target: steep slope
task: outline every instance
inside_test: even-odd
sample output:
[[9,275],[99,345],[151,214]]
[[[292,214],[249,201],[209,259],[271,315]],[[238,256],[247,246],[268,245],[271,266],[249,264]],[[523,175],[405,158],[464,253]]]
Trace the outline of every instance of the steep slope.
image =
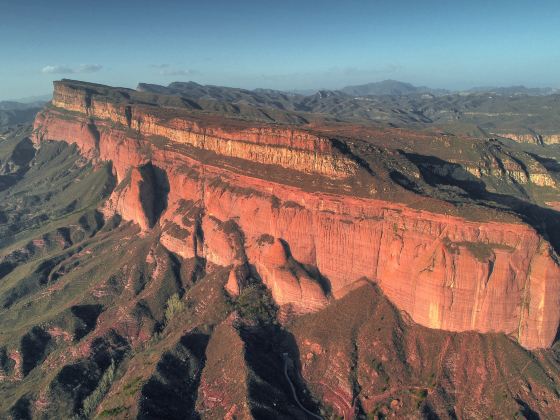
[[[528,348],[550,346],[557,335],[560,314],[558,306],[560,282],[554,248],[533,229],[518,222],[496,223],[488,210],[463,208],[465,212],[481,211],[476,223],[454,216],[413,209],[397,202],[382,199],[389,189],[406,201],[419,201],[419,196],[395,183],[358,143],[344,143],[331,137],[280,127],[252,126],[245,123],[207,118],[176,114],[172,119],[160,109],[108,102],[107,96],[74,84],[57,83],[52,105],[36,118],[36,140],[55,139],[76,143],[87,157],[112,162],[119,186],[110,199],[111,210],[147,229],[157,222],[163,229],[165,247],[183,257],[200,257],[219,265],[240,267],[250,264],[256,267],[277,302],[288,311],[312,311],[327,304],[329,299],[341,297],[363,276],[377,281],[390,299],[422,325],[450,330],[500,331],[512,335]],[[166,210],[155,221],[151,198],[142,199],[142,188],[165,191]],[[309,188],[302,189],[282,182],[288,172],[297,184],[305,186],[306,178],[296,173],[312,175]],[[143,179],[142,170],[147,165],[158,169],[160,180]],[[423,195],[423,208],[437,208],[445,203]],[[282,168],[277,179],[262,176],[274,166]],[[416,175],[430,181],[425,168],[419,165]],[[184,211],[198,216],[180,220]],[[276,240],[283,244],[269,249]]]
[[298,362],[302,375],[312,392],[334,409],[335,413],[351,418],[355,415],[366,415],[370,418],[415,418],[420,415],[425,418],[539,418],[553,418],[559,415],[557,364],[558,358],[545,352],[533,354],[524,351],[504,336],[469,333],[458,334],[437,332],[413,324],[390,304],[375,285],[365,284],[321,312],[300,317],[289,329],[294,334],[300,353]]
[[[158,98],[151,105],[127,98],[122,89],[64,82],[57,84],[53,104],[42,111],[31,128],[10,131],[0,143],[0,161],[6,177],[0,200],[0,418],[253,418],[366,417],[479,418],[481,414],[552,418],[559,414],[559,357],[557,348],[559,281],[554,222],[537,223],[539,215],[556,213],[533,202],[539,194],[554,198],[556,186],[535,184],[530,175],[537,172],[556,180],[549,163],[536,153],[524,155],[502,143],[431,137],[425,134],[326,125],[312,130],[229,119],[161,105],[170,99]],[[542,164],[531,168],[518,163],[531,159]],[[511,202],[499,199],[490,186],[502,192]],[[429,150],[437,150],[438,159],[426,159]],[[481,153],[487,153],[488,161],[476,162]],[[390,145],[398,134],[398,148]]]

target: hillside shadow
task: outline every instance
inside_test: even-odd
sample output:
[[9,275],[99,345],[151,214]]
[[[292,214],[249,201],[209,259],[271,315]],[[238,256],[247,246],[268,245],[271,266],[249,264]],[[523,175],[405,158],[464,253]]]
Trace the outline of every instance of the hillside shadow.
[[549,158],[541,156],[537,154],[529,152],[526,152],[541,164],[548,170],[554,172],[560,172],[560,163],[554,159]]
[[285,418],[308,419],[309,415],[302,410],[294,399],[290,385],[284,374],[284,359],[286,354],[290,363],[289,376],[296,389],[297,396],[302,405],[311,412],[319,414],[319,406],[312,398],[310,392],[307,388],[301,374],[300,355],[298,346],[293,335],[279,326],[273,324],[259,327],[240,327],[240,335],[245,344],[246,349],[244,353],[246,362],[258,379],[249,381],[249,398],[260,403],[252,408],[252,413],[255,418]]
[[36,151],[34,149],[32,141],[28,138],[24,138],[15,146],[9,159],[10,163],[16,166],[18,168],[14,172],[8,173],[0,176],[0,191],[3,191],[11,187],[21,180],[28,171],[30,167],[30,163],[35,156]]
[[164,353],[156,366],[156,371],[142,387],[138,418],[142,420],[155,419],[195,419],[200,417],[196,410],[197,391],[199,386],[201,374],[206,362],[206,348],[210,337],[195,330],[182,337],[177,345],[171,350]]
[[[560,212],[553,209],[542,207],[538,205],[511,195],[492,192],[488,190],[485,183],[468,172],[460,165],[431,156],[400,152],[417,166],[425,182],[432,187],[450,186],[459,188],[471,199],[475,200],[476,204],[489,208],[513,213],[520,217],[524,222],[536,230],[541,236],[549,241],[556,253],[560,255]],[[468,201],[443,199],[453,204],[468,204]],[[405,183],[400,184],[406,188]],[[408,188],[417,193],[415,189]]]
[[166,171],[149,162],[139,168],[145,183],[142,185],[140,193],[141,197],[141,202],[145,212],[148,216],[150,227],[153,227],[159,220],[162,214],[166,210],[168,203],[168,196],[170,189],[169,180]]
[[98,304],[91,304],[87,305],[75,305],[70,308],[71,313],[80,320],[80,324],[76,328],[74,332],[74,340],[78,341],[85,336],[91,332],[95,328],[97,324],[97,320],[103,310],[103,306]]

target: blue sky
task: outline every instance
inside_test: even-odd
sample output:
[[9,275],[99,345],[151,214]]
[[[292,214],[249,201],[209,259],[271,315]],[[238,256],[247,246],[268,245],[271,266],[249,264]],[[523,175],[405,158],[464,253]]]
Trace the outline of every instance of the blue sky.
[[51,91],[51,81],[64,77],[132,87],[141,82],[165,84],[177,80],[251,88],[260,87],[285,89],[334,88],[390,78],[433,87],[460,88],[484,85],[519,85],[560,87],[560,1],[490,0],[426,0],[422,1],[394,0],[251,1],[89,0],[0,0],[0,100],[43,94]]

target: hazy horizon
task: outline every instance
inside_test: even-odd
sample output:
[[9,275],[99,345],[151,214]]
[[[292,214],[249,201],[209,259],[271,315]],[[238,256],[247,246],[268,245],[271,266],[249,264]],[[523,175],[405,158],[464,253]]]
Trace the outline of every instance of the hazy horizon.
[[560,53],[556,52],[560,31],[560,3],[549,1],[486,2],[474,1],[462,5],[436,0],[419,3],[410,1],[388,2],[351,1],[342,3],[331,1],[298,3],[293,1],[267,5],[252,0],[235,4],[219,1],[206,5],[188,1],[168,1],[163,5],[143,0],[117,3],[101,0],[94,4],[64,0],[48,2],[33,1],[4,4],[0,19],[0,48],[3,64],[0,68],[0,101],[49,94],[52,80],[68,78],[133,88],[140,82],[166,85],[171,82],[192,80],[198,83],[248,88],[267,88],[284,90],[327,89],[392,79],[427,87],[460,90],[481,86],[560,87]]
[[[471,86],[460,89],[452,89],[444,87],[438,87],[423,85],[411,84],[416,87],[424,87],[436,90],[447,90],[451,93],[465,91],[480,89],[506,88],[521,87],[530,89],[533,88],[541,88],[560,89],[554,86],[539,86],[517,85],[499,85]],[[13,98],[0,98],[0,101],[12,102],[28,102],[45,100],[47,97],[52,96],[52,92],[45,92],[35,95]],[[347,84],[329,88],[319,87],[313,87],[297,89],[278,89],[278,90],[297,93],[317,91],[326,89],[337,90],[354,85]],[[410,83],[405,80],[386,79],[382,80],[375,80],[357,84],[355,85],[366,85],[372,83],[394,82],[403,83]],[[238,88],[251,90],[261,88],[261,86],[255,87],[247,87],[224,84],[217,85],[218,86],[233,88]],[[137,83],[129,86],[121,85],[107,85],[109,86],[135,89],[139,83],[156,84],[151,82],[140,81]],[[171,83],[176,82],[187,83],[191,82],[206,85],[195,80],[181,80],[177,79],[160,85],[166,86]],[[62,77],[58,79],[53,79],[53,81],[65,79],[96,83],[86,78],[66,78]],[[268,88],[273,90],[276,88]]]

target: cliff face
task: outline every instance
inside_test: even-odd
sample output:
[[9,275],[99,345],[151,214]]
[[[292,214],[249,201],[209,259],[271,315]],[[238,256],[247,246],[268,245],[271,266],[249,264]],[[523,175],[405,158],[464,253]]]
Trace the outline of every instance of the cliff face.
[[109,102],[104,98],[95,95],[87,89],[76,89],[58,81],[55,85],[52,104],[56,107],[85,115],[91,118],[111,121],[126,127],[144,136],[160,136],[175,142],[214,152],[229,157],[245,159],[264,164],[272,164],[287,168],[339,178],[347,177],[355,172],[356,163],[335,152],[332,142],[328,139],[312,135],[304,131],[299,130],[279,129],[271,127],[256,127],[225,129],[218,126],[209,127],[181,118],[174,118],[172,109],[162,114],[153,109],[139,105],[120,105]]
[[522,159],[502,153],[494,153],[476,165],[466,165],[465,169],[470,173],[478,178],[487,177],[491,177],[509,180],[514,183],[523,185],[532,184],[542,187],[557,187],[557,181],[551,176],[543,165],[535,159],[525,155]]
[[[290,170],[342,179],[354,175],[359,165],[356,160],[341,152],[331,140],[302,131],[277,127],[221,127],[215,122],[208,124],[135,105],[113,103],[88,92],[58,82],[55,86],[53,106],[39,114],[35,122],[35,141],[58,140],[76,144],[85,156],[102,161],[111,161],[119,184],[104,208],[147,230],[158,224],[161,228],[161,244],[184,258],[200,257],[220,266],[231,266],[229,291],[236,294],[253,275],[246,267],[252,266],[286,315],[313,312],[344,296],[365,278],[375,281],[394,304],[418,323],[427,327],[456,331],[502,332],[511,335],[527,348],[549,347],[556,337],[560,319],[560,270],[552,247],[531,228],[522,224],[470,221],[446,215],[412,209],[397,203],[299,188],[272,181],[263,176],[243,174],[233,170],[213,157],[236,158],[263,165],[261,171],[268,171],[270,165]],[[213,153],[202,159],[199,151]]]
[[532,132],[523,134],[521,133],[499,133],[498,135],[502,137],[508,138],[515,141],[523,143],[532,143],[541,145],[545,144],[547,145],[556,144],[560,143],[560,134],[540,134]]

